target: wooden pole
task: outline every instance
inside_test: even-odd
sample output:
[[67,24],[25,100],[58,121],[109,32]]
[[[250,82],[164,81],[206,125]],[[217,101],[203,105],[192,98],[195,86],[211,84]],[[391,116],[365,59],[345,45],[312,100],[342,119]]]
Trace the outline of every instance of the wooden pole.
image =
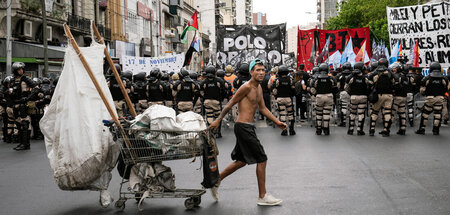
[[[119,75],[115,67],[111,57],[106,47],[105,46],[104,53],[106,58],[108,62],[110,67],[112,70],[116,80],[117,81],[128,106],[131,113],[134,118],[135,118],[137,114],[127,92]],[[104,41],[99,32],[94,22],[92,22],[92,27],[95,34],[100,44],[104,44]]]
[[[89,65],[80,50],[69,28],[65,23],[64,25],[64,29],[66,34],[69,38],[69,40],[80,59],[89,76],[103,101],[110,115],[115,123],[119,128],[124,138],[125,142],[131,150],[132,146],[124,130],[108,101],[92,71]],[[134,151],[132,151],[132,155],[135,156]]]

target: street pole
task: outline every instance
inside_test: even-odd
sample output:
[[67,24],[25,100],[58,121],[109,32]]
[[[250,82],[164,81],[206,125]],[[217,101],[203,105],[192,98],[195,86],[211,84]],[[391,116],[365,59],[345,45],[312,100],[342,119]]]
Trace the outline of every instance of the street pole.
[[47,32],[47,24],[46,9],[45,0],[42,0],[42,8],[43,26],[43,37],[44,55],[44,69],[42,73],[42,76],[45,77],[47,76],[48,68],[48,48],[47,37],[48,39]]
[[7,28],[6,43],[6,75],[8,76],[12,75],[11,69],[12,61],[12,55],[11,32],[11,0],[7,0],[7,25],[6,30]]

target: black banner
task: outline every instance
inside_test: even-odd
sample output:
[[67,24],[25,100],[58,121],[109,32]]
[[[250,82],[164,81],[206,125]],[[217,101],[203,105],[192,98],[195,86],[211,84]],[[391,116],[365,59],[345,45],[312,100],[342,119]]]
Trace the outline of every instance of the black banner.
[[259,58],[265,61],[267,65],[276,65],[282,64],[283,59],[282,56],[285,51],[285,42],[286,24],[281,24],[277,25],[234,25],[218,26],[217,31],[217,62],[216,60],[217,67],[224,69],[227,65],[231,65],[237,69],[242,62],[246,62],[248,63],[255,58]]

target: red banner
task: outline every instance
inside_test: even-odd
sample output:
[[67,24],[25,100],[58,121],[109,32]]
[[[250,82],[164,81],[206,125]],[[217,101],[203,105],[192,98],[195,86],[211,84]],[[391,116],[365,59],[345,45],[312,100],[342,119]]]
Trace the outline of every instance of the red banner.
[[[359,50],[366,39],[366,51],[370,58],[371,54],[370,30],[368,26],[363,28],[348,29],[332,30],[321,30],[319,29],[301,30],[298,31],[298,38],[297,69],[300,64],[305,64],[305,70],[308,71],[313,68],[313,63],[310,62],[311,56],[315,56],[317,58],[320,54],[325,44],[328,37],[330,37],[329,52],[329,57],[338,50],[342,53],[345,48],[348,41],[351,36],[355,55]],[[313,44],[315,44],[315,53],[311,54],[311,52],[313,49]]]

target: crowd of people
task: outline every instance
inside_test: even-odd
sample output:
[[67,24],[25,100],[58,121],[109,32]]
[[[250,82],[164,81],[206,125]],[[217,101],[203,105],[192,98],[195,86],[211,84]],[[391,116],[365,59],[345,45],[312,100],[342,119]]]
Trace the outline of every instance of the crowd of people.
[[[261,84],[264,102],[267,108],[283,122],[287,124],[289,128],[282,131],[280,135],[295,135],[295,124],[308,118],[315,126],[317,135],[330,135],[330,121],[333,116],[340,127],[348,126],[347,134],[365,135],[364,129],[365,119],[369,115],[369,135],[374,137],[377,120],[381,112],[383,125],[382,136],[389,136],[394,115],[398,115],[399,125],[398,135],[405,135],[407,125],[414,127],[414,99],[419,93],[426,97],[421,112],[421,119],[416,134],[425,134],[425,127],[430,114],[434,114],[432,134],[438,135],[442,119],[447,120],[448,114],[447,106],[449,86],[449,82],[438,62],[430,63],[430,75],[422,76],[421,69],[404,64],[400,61],[391,65],[383,58],[377,62],[373,62],[367,66],[359,61],[353,66],[349,63],[344,63],[341,68],[332,69],[325,63],[305,72],[305,65],[299,65],[299,71],[294,71],[283,65],[277,66],[266,70],[266,75]],[[179,113],[193,111],[204,116],[207,123],[211,124],[219,115],[223,106],[243,84],[250,80],[249,64],[243,63],[236,69],[229,65],[223,70],[208,65],[202,72],[189,71],[183,68],[177,73],[169,73],[154,67],[149,73],[144,71],[137,73],[122,70],[119,64],[114,65],[138,114],[154,104],[165,105],[174,109]],[[24,74],[25,63],[17,62],[12,65],[13,75],[4,78],[0,96],[1,102],[0,106],[3,122],[3,141],[7,143],[20,143],[14,150],[26,150],[30,148],[30,139],[42,139],[43,136],[39,129],[39,121],[43,115],[45,106],[49,104],[58,79],[40,78],[32,79]],[[119,117],[129,116],[130,112],[118,83],[109,68],[105,75]],[[227,119],[232,122],[237,116],[237,110],[233,109]],[[221,138],[221,127],[219,126],[215,137]]]

